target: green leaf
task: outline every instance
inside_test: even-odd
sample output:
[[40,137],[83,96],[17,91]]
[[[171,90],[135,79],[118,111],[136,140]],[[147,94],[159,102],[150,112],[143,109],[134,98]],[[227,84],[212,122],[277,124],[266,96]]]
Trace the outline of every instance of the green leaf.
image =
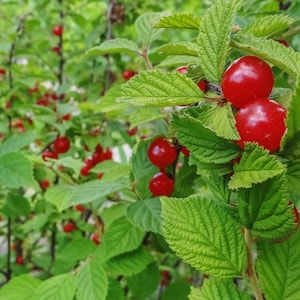
[[178,280],[171,282],[166,288],[163,293],[161,299],[164,300],[186,300],[188,299],[188,295],[190,291],[191,285],[191,283],[190,283],[185,280]]
[[132,78],[132,79],[122,86],[122,96],[117,100],[123,102],[127,102],[133,105],[140,105],[155,106],[159,107],[164,106],[174,106],[182,104],[189,104],[198,102],[203,98],[203,94],[193,80],[178,72],[166,72],[159,70],[151,70],[140,73]]
[[6,284],[0,289],[0,300],[13,300],[20,299],[20,296],[22,296],[22,300],[32,300],[36,290],[42,282],[40,280],[35,278],[28,274],[24,274],[13,278]]
[[176,43],[169,43],[161,46],[156,49],[157,52],[167,55],[189,55],[198,57],[198,46],[196,43],[190,42],[178,42]]
[[218,0],[208,9],[207,9],[200,25],[197,42],[199,46],[199,54],[200,64],[208,81],[216,82],[220,82],[223,74],[229,50],[229,44],[234,18],[237,11],[240,6],[241,2],[240,0],[234,1]]
[[269,154],[269,151],[253,143],[247,143],[244,150],[239,163],[234,164],[234,173],[231,178],[229,182],[229,186],[231,189],[244,188],[250,188],[253,184],[262,182],[266,180],[282,173],[285,171],[284,165],[278,160],[276,156]]
[[292,24],[293,20],[292,18],[286,15],[278,15],[272,14],[274,15],[268,15],[256,18],[256,19],[249,24],[244,28],[243,27],[242,32],[245,34],[249,34],[258,37],[270,37],[279,34],[284,31],[288,29],[288,27]]
[[15,136],[13,136],[8,139],[3,143],[1,144],[0,149],[0,156],[2,156],[10,152],[16,152],[22,148],[28,145],[36,139],[36,133],[33,131],[29,131]]
[[22,196],[23,195],[13,194],[9,194],[5,203],[2,208],[3,213],[8,217],[13,217],[15,218],[23,216],[28,216],[30,213],[31,208],[28,199]]
[[108,290],[106,300],[125,300],[124,296],[124,292],[122,287],[119,281],[116,280],[111,278],[108,278]]
[[259,37],[255,37],[245,34],[239,33],[232,37],[231,41],[231,45],[235,48],[247,52],[271,63],[275,65],[285,72],[295,77],[300,74],[300,53],[294,51],[291,47],[287,47],[276,41],[269,39]]
[[157,287],[159,283],[160,279],[160,272],[158,268],[156,263],[152,263],[147,266],[142,272],[129,277],[126,277],[126,281],[130,290],[133,294],[135,299],[145,299],[153,293]]
[[198,17],[191,14],[174,14],[174,15],[162,17],[154,26],[156,28],[169,28],[188,29],[194,29],[198,30],[200,25],[201,19]]
[[105,232],[101,238],[101,245],[96,252],[97,257],[103,261],[118,255],[136,250],[140,245],[144,237],[145,233],[132,225],[125,217],[121,217],[112,221],[109,225],[105,230]]
[[286,176],[288,181],[288,186],[290,193],[296,193],[300,194],[300,184],[299,186],[300,178],[300,160],[295,160],[297,161],[293,161],[290,165],[288,165]]
[[115,53],[126,54],[138,54],[140,51],[137,44],[133,41],[123,38],[114,38],[116,39],[107,40],[103,41],[99,46],[94,47],[90,49],[86,52],[85,56],[88,57],[100,56],[104,54],[111,54]]
[[261,287],[266,299],[271,300],[278,300],[276,299],[289,300],[300,299],[300,262],[299,258],[300,240],[300,229],[289,238],[289,239],[281,243],[273,244],[268,242],[260,241],[258,244],[258,253],[259,253],[256,265]]
[[130,123],[132,127],[156,120],[165,118],[167,116],[160,109],[151,107],[137,107],[132,111],[128,117]]
[[161,233],[161,216],[160,218],[161,210],[161,204],[159,198],[149,199],[141,200],[132,204],[128,206],[127,211],[127,217],[130,222],[135,226],[145,231],[149,231],[157,233]]
[[150,253],[144,248],[139,247],[137,250],[116,256],[106,261],[103,265],[108,274],[114,277],[121,276],[130,276],[141,272],[148,264],[153,262],[154,260]]
[[157,67],[162,68],[177,67],[185,65],[199,64],[199,58],[197,57],[192,56],[188,55],[173,55],[167,57],[157,65]]
[[291,99],[288,109],[288,112],[286,121],[286,125],[288,129],[283,139],[282,143],[283,145],[288,144],[292,144],[294,143],[294,139],[297,132],[299,133],[300,131],[300,122],[299,118],[300,112],[300,76],[298,76],[295,84],[295,88],[293,93]]
[[289,197],[286,180],[284,176],[280,175],[262,183],[253,185],[251,189],[238,189],[238,208],[242,224],[251,231],[251,234],[259,238],[269,239],[273,240],[282,238],[292,231],[294,227],[293,220],[292,206],[288,205]]
[[30,160],[25,156],[19,152],[11,152],[5,154],[0,157],[0,184],[9,188],[32,187],[38,188],[37,182],[35,180],[33,174],[33,166]]
[[216,202],[197,196],[192,196],[188,198],[162,198],[162,206],[163,228],[165,237],[170,246],[176,253],[182,259],[193,267],[207,274],[217,277],[225,278],[239,276],[242,274],[246,266],[246,253],[245,244],[240,225],[232,218],[231,214],[225,206],[216,205]]
[[38,287],[35,295],[36,299],[43,300],[73,300],[73,299],[75,295],[76,285],[74,276],[71,274],[60,274],[62,275],[54,276],[42,282]]
[[163,29],[160,29],[154,28],[154,24],[163,16],[167,14],[165,13],[151,12],[146,12],[148,13],[144,13],[137,18],[135,22],[135,27],[138,34],[138,37],[142,40],[143,46],[151,45],[150,44],[151,42],[161,35]]
[[197,164],[197,160],[202,162],[207,163],[219,164],[228,162],[237,156],[239,152],[239,148],[236,144],[232,142],[217,136],[214,132],[204,126],[203,125],[200,120],[192,117],[184,112],[179,114],[174,114],[172,120],[171,125],[181,145],[183,145],[189,149],[191,153],[190,162],[192,164]]
[[82,267],[80,267],[79,271],[76,276],[77,282],[77,287],[78,289],[76,295],[76,300],[105,300],[107,295],[108,287],[108,280],[102,264],[96,260],[86,262]]
[[[50,187],[45,194],[45,200],[55,205],[59,211],[61,211],[69,207],[74,205],[88,203],[99,199],[124,188],[128,187],[128,182],[122,178],[114,181],[98,180],[90,181],[77,186],[59,185],[54,187]],[[105,197],[102,201],[106,201]]]
[[222,279],[210,278],[212,279],[205,280],[203,286],[199,289],[192,287],[191,293],[189,296],[189,300],[213,300],[219,299],[242,300],[250,300],[251,298],[250,296],[241,292],[234,283],[232,279]]

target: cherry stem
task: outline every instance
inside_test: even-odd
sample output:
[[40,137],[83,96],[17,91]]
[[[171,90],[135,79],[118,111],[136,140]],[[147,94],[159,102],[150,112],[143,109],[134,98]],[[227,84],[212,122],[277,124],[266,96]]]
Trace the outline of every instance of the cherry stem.
[[244,233],[247,250],[247,258],[248,264],[246,273],[248,276],[254,292],[255,298],[257,300],[264,300],[263,294],[262,293],[257,275],[255,268],[255,259],[254,254],[255,256],[254,249],[254,242],[251,233],[251,231],[246,228],[244,228]]
[[146,46],[144,46],[141,55],[143,58],[145,62],[146,66],[148,70],[152,70],[153,68],[153,67],[151,63],[148,58],[148,47]]

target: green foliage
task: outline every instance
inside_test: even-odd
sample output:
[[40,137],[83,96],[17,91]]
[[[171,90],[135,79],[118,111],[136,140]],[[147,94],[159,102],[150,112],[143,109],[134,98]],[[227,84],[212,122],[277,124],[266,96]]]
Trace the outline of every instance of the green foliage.
[[198,31],[201,20],[202,19],[198,17],[191,14],[174,14],[174,15],[162,17],[154,26],[156,28],[168,28],[187,29],[194,29]]

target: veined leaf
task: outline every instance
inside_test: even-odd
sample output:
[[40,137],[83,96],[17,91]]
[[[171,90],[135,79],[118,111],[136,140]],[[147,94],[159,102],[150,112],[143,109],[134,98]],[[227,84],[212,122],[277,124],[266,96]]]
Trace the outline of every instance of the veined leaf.
[[251,298],[250,296],[241,292],[234,283],[232,279],[220,279],[212,278],[208,280],[205,280],[203,286],[199,289],[192,287],[191,292],[189,296],[189,300],[213,300],[219,299],[242,300],[250,300]]
[[124,53],[125,54],[138,54],[140,51],[136,43],[130,40],[122,38],[114,38],[116,39],[107,40],[103,41],[99,46],[94,47],[90,49],[86,52],[85,56],[88,57],[100,56],[104,54],[120,53],[120,54]]
[[28,145],[36,139],[36,133],[33,131],[29,131],[19,135],[13,136],[8,139],[3,143],[1,144],[0,149],[0,156],[2,156],[10,152],[16,152],[22,148]]
[[288,27],[292,24],[293,20],[291,17],[285,15],[281,15],[277,14],[279,15],[268,15],[256,18],[256,19],[247,26],[241,30],[243,31],[242,32],[246,34],[250,34],[257,37],[270,37],[280,33],[288,29]]
[[174,130],[176,136],[181,144],[188,148],[191,152],[190,163],[196,165],[198,160],[204,163],[208,163],[219,164],[228,162],[237,156],[239,152],[239,148],[236,144],[232,142],[217,136],[214,132],[204,126],[203,125],[200,120],[193,118],[187,113],[182,113],[173,115],[173,119],[171,125]]
[[24,274],[13,278],[6,284],[0,289],[0,300],[11,300],[20,299],[20,295],[22,295],[22,299],[25,300],[30,300],[34,299],[34,295],[36,290],[42,282],[40,280],[35,278],[28,274]]
[[179,43],[172,43],[166,44],[157,48],[156,51],[163,54],[168,55],[189,55],[198,57],[198,45],[195,43],[189,42],[181,43],[177,42]]
[[[128,182],[122,178],[114,181],[97,180],[84,183],[78,186],[60,185],[48,189],[45,195],[45,199],[49,202],[55,205],[59,211],[61,211],[69,207],[74,205],[88,203],[112,193],[122,189],[128,187]],[[106,201],[105,197],[102,201]]]
[[198,102],[203,98],[203,94],[193,80],[178,72],[164,72],[160,70],[151,70],[140,73],[132,78],[132,79],[122,86],[122,96],[117,100],[123,102],[127,102],[133,105],[142,105],[162,107],[163,106],[174,106],[182,104],[189,104]]
[[197,269],[207,274],[217,277],[225,278],[238,276],[242,274],[246,266],[246,252],[245,245],[240,226],[232,217],[225,206],[216,205],[216,202],[197,196],[193,196],[188,198],[162,198],[162,207],[163,229],[166,240],[179,257]]
[[232,46],[243,51],[245,51],[271,63],[279,67],[283,71],[295,77],[300,74],[300,53],[296,52],[291,48],[289,48],[271,39],[262,38],[240,33],[239,33],[232,37],[231,42]]
[[162,17],[154,26],[156,28],[169,28],[188,29],[194,29],[198,31],[201,20],[200,18],[191,14],[174,14],[174,15]]
[[296,193],[300,194],[300,184],[299,186],[300,178],[300,161],[299,159],[292,162],[290,166],[289,164],[287,168],[286,178],[287,176],[289,191],[292,193]]
[[151,255],[145,248],[140,248],[136,250],[131,252],[130,252],[114,257],[107,261],[103,263],[104,268],[110,276],[116,277],[121,275],[124,276],[130,276],[142,272],[148,264],[154,262],[154,258]]
[[132,204],[128,206],[127,211],[127,217],[130,222],[135,226],[145,231],[149,231],[161,234],[161,204],[159,198],[149,199],[141,200]]
[[188,55],[171,55],[173,56],[169,56],[162,61],[156,66],[160,68],[173,67],[177,67],[185,65],[199,64],[199,58],[197,57],[192,56]]
[[7,187],[12,188],[29,187],[33,187],[38,188],[38,185],[34,178],[33,173],[33,166],[30,160],[25,156],[19,152],[10,152],[5,154],[0,157],[0,184]]
[[205,74],[205,78],[209,81],[216,82],[220,82],[223,74],[229,48],[229,39],[232,29],[234,18],[237,11],[240,6],[241,2],[240,0],[235,1],[217,0],[206,12],[200,25],[197,42],[199,46],[199,54],[200,64]]
[[271,300],[278,300],[276,299],[289,300],[300,299],[300,262],[299,258],[300,240],[300,229],[289,238],[289,239],[283,242],[274,244],[268,242],[260,241],[258,244],[258,253],[259,253],[256,265],[261,287],[266,299]]
[[138,37],[142,40],[143,46],[145,46],[150,45],[150,44],[156,37],[160,35],[163,30],[164,29],[155,28],[154,25],[160,18],[166,15],[166,13],[150,12],[148,12],[141,15],[136,19],[135,23],[135,27],[138,34]]
[[107,295],[108,287],[108,281],[107,276],[101,263],[96,260],[85,262],[85,263],[79,270],[76,277],[77,281],[77,287],[78,289],[76,295],[76,299],[81,300],[87,300],[85,299],[94,300],[105,300]]
[[101,238],[101,246],[96,250],[95,255],[102,261],[104,261],[115,256],[136,250],[140,245],[144,237],[145,232],[133,226],[125,217],[121,217],[112,221],[106,229],[105,232]]
[[234,164],[234,173],[229,182],[229,186],[231,189],[244,188],[250,188],[253,184],[262,182],[266,180],[282,173],[286,170],[284,166],[275,156],[269,154],[269,151],[253,143],[247,143],[244,150],[239,163]]
[[108,278],[108,285],[107,300],[111,299],[116,300],[125,300],[125,298],[123,288],[120,283],[120,282],[112,278]]
[[289,200],[286,179],[283,175],[279,175],[262,183],[253,185],[251,189],[238,189],[238,208],[241,221],[245,227],[251,230],[252,235],[256,237],[272,240],[282,238],[292,231],[294,227],[293,220],[292,206],[288,204]]
[[[299,119],[300,111],[300,74],[297,78],[296,84],[295,85],[295,89],[292,95],[290,104],[288,109],[287,120],[286,118],[287,131],[283,139],[282,144],[283,145],[285,145],[285,143],[294,143],[294,137],[297,132],[300,132],[300,117]],[[299,61],[300,63],[300,58]]]
[[68,274],[63,274],[56,276],[54,276],[42,282],[38,287],[35,295],[36,299],[43,300],[73,300],[73,299],[75,295],[76,285],[75,279],[73,275],[66,273]]

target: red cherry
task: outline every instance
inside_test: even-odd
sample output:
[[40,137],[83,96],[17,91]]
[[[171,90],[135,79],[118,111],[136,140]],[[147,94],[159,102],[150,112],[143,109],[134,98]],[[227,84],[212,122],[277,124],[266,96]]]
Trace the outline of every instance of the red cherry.
[[72,222],[68,222],[70,223],[66,223],[63,227],[63,231],[66,233],[69,233],[76,229],[76,225]]
[[244,142],[257,142],[258,144],[271,152],[279,149],[280,147],[281,140],[286,130],[285,120],[286,116],[286,109],[279,104],[266,98],[261,99],[256,99],[248,103],[240,108],[235,117],[237,130],[240,136],[240,140],[236,142],[243,148],[244,146]]
[[181,146],[181,152],[185,155],[183,156],[187,156],[187,158],[190,154],[190,152],[185,146]]
[[52,47],[51,51],[57,54],[57,55],[61,55],[61,50],[59,46],[56,46]]
[[180,66],[182,67],[178,67],[176,70],[180,73],[183,74],[187,74],[188,72],[188,67],[186,66]]
[[138,127],[136,126],[132,128],[127,130],[126,132],[128,136],[133,136],[137,133],[138,129]]
[[171,164],[176,160],[177,154],[176,148],[172,145],[163,137],[158,137],[152,141],[148,149],[147,155],[152,164],[153,164],[161,168],[163,168]]
[[289,45],[287,41],[282,39],[276,41],[282,44],[287,47],[289,47]]
[[265,62],[259,58],[254,56],[244,56],[233,62],[224,73],[221,85],[224,96],[227,101],[231,102],[233,106],[240,107],[256,98],[267,98],[271,93],[274,83],[274,76],[271,67]]
[[49,180],[44,180],[39,182],[39,186],[43,189],[47,189],[50,185],[50,184]]
[[20,255],[19,254],[16,258],[16,264],[21,265],[25,264],[24,263],[24,260],[22,256]]
[[70,148],[70,142],[68,138],[69,137],[63,136],[59,136],[54,140],[53,145],[54,148],[57,153],[63,153],[67,152]]
[[124,70],[122,74],[122,76],[125,80],[129,80],[130,79],[138,73],[131,70]]
[[53,27],[52,32],[54,35],[58,36],[62,36],[63,32],[63,26],[61,25],[57,25]]
[[92,155],[93,166],[94,165],[95,165],[105,160],[105,154],[102,152],[103,153],[99,152],[94,152]]
[[199,81],[197,85],[198,85],[198,86],[202,92],[205,92],[207,88],[207,84],[206,80],[203,80]]
[[28,92],[31,94],[35,93],[39,91],[39,87],[37,85],[32,88],[30,88],[29,87]]
[[81,204],[79,204],[75,206],[75,208],[76,210],[81,212],[85,211],[84,205],[83,207]]
[[87,165],[86,165],[82,167],[81,166],[80,173],[81,175],[85,177],[89,175],[90,173],[90,171],[91,167]]
[[54,159],[58,159],[58,155],[57,153],[52,151],[48,149],[45,149],[42,154],[42,157],[44,161],[47,161],[47,158]]
[[174,189],[174,183],[173,179],[169,178],[165,173],[161,172],[159,172],[153,176],[149,183],[149,189],[153,196],[170,196],[172,193]]
[[104,153],[104,160],[108,160],[112,159],[113,154],[111,150],[108,148],[107,149]]
[[66,114],[62,116],[62,119],[66,121],[70,120],[71,116],[71,114]]
[[6,70],[4,69],[0,69],[0,75],[6,75]]
[[97,233],[95,233],[91,236],[91,240],[97,245],[101,244],[100,243],[99,239],[100,237],[101,236]]

